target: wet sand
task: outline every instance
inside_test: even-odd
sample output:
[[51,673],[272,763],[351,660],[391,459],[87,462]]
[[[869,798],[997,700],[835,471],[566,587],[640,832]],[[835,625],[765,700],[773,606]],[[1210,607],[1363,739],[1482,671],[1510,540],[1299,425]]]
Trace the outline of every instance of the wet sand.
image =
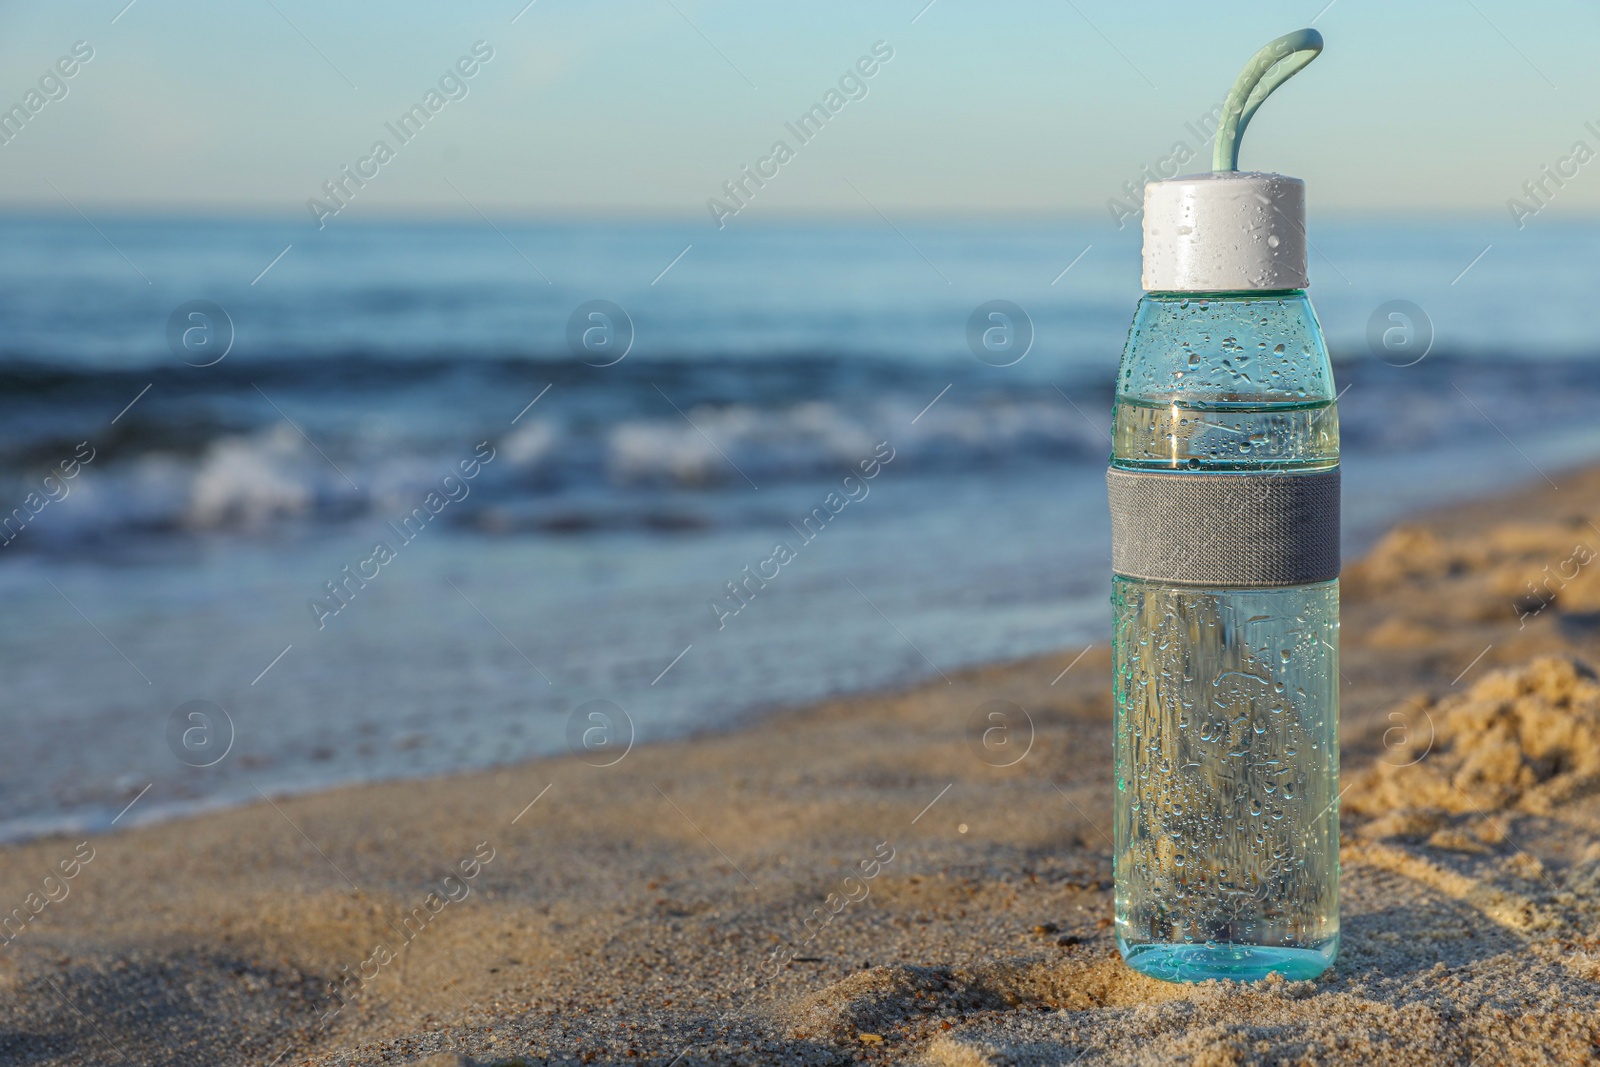
[[[44,839],[0,850],[0,912],[14,915],[0,954],[0,1062],[21,1064],[780,1063],[896,1062],[933,1064],[1582,1063],[1600,1058],[1600,686],[1588,664],[1600,665],[1600,470],[1432,515],[1395,530],[1344,574],[1342,956],[1316,981],[1166,985],[1127,970],[1111,943],[1111,667],[1106,645],[959,673],[903,692],[857,696],[769,716],[736,733],[636,748],[609,768],[565,756],[506,770],[283,799],[106,836]],[[998,699],[1024,708],[1033,725],[1013,736],[1022,757],[1010,765],[974,744],[985,703]]]

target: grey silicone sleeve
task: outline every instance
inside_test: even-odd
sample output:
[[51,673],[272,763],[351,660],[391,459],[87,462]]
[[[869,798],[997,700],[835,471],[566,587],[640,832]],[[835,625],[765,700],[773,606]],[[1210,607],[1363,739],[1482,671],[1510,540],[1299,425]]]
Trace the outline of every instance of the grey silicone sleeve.
[[1107,474],[1112,524],[1112,565],[1116,574],[1147,580],[1226,587],[1262,587],[1299,585],[1337,578],[1340,570],[1340,470],[1304,473],[1211,473],[1110,469]]

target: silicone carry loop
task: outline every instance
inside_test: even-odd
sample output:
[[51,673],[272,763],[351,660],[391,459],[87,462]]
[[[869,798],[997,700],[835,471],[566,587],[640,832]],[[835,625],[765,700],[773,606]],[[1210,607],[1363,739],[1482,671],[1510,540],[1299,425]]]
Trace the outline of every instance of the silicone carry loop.
[[1236,80],[1224,104],[1214,143],[1213,170],[1217,172],[1237,171],[1240,143],[1246,128],[1256,112],[1269,95],[1316,58],[1324,47],[1323,37],[1316,29],[1306,28],[1281,36],[1261,48],[1246,65]]

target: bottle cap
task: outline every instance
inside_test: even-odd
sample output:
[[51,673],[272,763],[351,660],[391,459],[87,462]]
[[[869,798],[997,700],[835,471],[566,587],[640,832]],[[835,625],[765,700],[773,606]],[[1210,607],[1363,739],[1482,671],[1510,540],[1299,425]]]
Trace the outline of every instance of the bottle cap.
[[1308,285],[1304,182],[1298,179],[1271,173],[1241,172],[1237,169],[1240,144],[1246,127],[1267,96],[1319,55],[1324,45],[1320,33],[1308,28],[1275,39],[1255,54],[1238,77],[1224,104],[1214,144],[1213,172],[1147,183],[1145,190],[1143,226],[1143,288],[1147,291],[1207,292],[1298,289]]
[[1300,289],[1308,285],[1305,219],[1305,189],[1302,180],[1277,174],[1230,171],[1179,177],[1150,183],[1145,187],[1142,286],[1147,291],[1186,291],[1203,292]]

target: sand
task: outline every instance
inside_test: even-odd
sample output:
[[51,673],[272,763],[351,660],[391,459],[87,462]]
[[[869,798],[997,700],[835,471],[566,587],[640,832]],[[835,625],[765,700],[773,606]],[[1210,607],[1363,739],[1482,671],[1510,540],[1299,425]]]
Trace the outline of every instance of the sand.
[[[1346,569],[1343,644],[1343,953],[1318,981],[1165,985],[1127,970],[1111,943],[1109,653],[1104,645],[961,673],[903,692],[859,696],[764,717],[731,734],[636,748],[611,768],[562,757],[502,771],[344,789],[91,838],[50,838],[0,850],[0,911],[39,912],[0,952],[0,1063],[27,1064],[919,1063],[924,1064],[1529,1064],[1594,1062],[1600,1054],[1600,687],[1591,668],[1600,658],[1600,471],[1409,523]],[[1009,767],[973,743],[994,700],[1025,708]]]

